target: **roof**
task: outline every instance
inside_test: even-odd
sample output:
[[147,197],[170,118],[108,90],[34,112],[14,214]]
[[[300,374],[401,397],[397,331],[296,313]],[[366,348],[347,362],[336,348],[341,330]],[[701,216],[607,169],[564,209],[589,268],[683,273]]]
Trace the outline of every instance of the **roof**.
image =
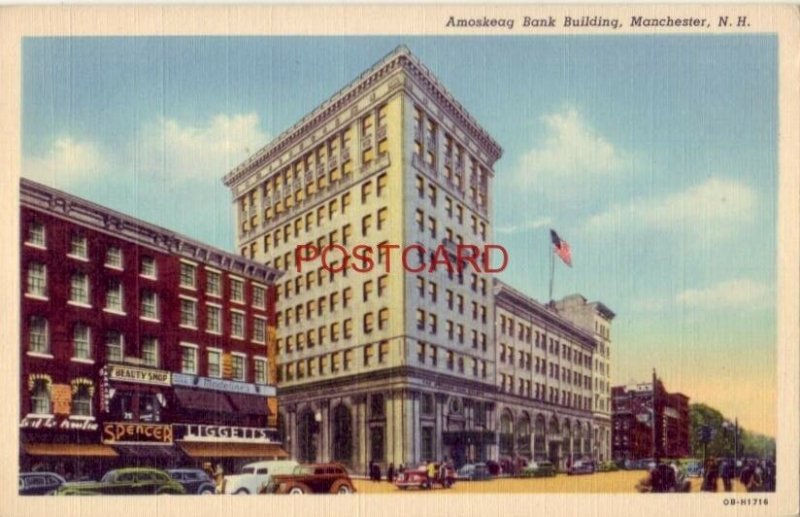
[[227,271],[243,275],[270,283],[277,280],[284,272],[220,249],[216,248],[186,236],[108,208],[85,199],[31,180],[20,178],[20,202],[22,206],[45,212],[52,216],[68,220],[74,223],[100,231],[109,233],[119,238],[157,249],[162,252],[209,264]]
[[482,144],[494,162],[502,156],[502,148],[478,123],[420,60],[404,45],[400,45],[329,98],[248,158],[223,177],[223,183],[229,187],[238,184],[300,139],[306,137],[312,127],[333,117],[359,98],[358,94],[373,85],[375,80],[397,69],[403,68],[421,81],[423,88],[433,95],[463,126],[468,134]]

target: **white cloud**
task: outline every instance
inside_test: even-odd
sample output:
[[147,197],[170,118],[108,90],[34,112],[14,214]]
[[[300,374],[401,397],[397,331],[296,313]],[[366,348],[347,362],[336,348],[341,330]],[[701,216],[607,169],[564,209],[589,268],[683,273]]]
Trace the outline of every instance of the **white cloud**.
[[500,226],[495,228],[495,232],[501,234],[512,234],[527,230],[532,230],[550,226],[552,223],[552,219],[548,217],[544,217],[527,221],[520,224],[508,226]]
[[53,145],[42,155],[23,158],[22,169],[22,175],[30,179],[54,186],[62,187],[74,182],[88,179],[104,171],[107,163],[97,145],[88,141],[77,141],[70,137],[62,137],[54,141]]
[[205,124],[194,125],[181,123],[172,119],[161,119],[145,126],[137,154],[141,157],[141,169],[147,173],[165,174],[177,179],[219,179],[267,142],[269,138],[261,129],[258,115],[254,113],[229,115],[218,114]]
[[706,238],[718,238],[727,236],[736,229],[737,225],[745,223],[751,219],[754,213],[756,202],[756,195],[753,189],[744,183],[727,179],[713,177],[702,183],[691,187],[683,191],[662,196],[635,200],[625,205],[613,205],[606,211],[589,218],[587,226],[590,231],[595,231],[610,227],[627,229],[640,228],[667,231],[679,231]]
[[746,278],[738,278],[721,282],[715,285],[700,289],[689,289],[677,294],[676,301],[692,308],[712,308],[726,309],[759,306],[767,302],[770,291],[765,284]]
[[567,108],[561,112],[551,113],[540,118],[546,129],[544,137],[537,145],[522,156],[518,171],[519,181],[538,190],[551,192],[554,185],[572,184],[584,178],[601,176],[606,177],[612,174],[618,173],[631,166],[632,159],[629,153],[620,150],[604,136],[600,134],[573,108]]

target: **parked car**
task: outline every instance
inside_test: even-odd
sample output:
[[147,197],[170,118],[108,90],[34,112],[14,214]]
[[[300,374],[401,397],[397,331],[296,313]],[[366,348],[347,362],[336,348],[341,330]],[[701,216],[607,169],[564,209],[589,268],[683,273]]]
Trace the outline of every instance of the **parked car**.
[[275,461],[264,461],[256,462],[244,465],[239,474],[225,476],[222,484],[221,493],[228,494],[244,495],[249,494],[258,494],[262,488],[268,485],[273,474],[291,474],[299,464],[293,460],[277,460]]
[[499,463],[493,460],[487,460],[486,463],[488,469],[491,476],[497,476],[499,475],[501,471],[501,467]]
[[595,465],[593,460],[575,460],[572,464],[567,470],[567,475],[593,474],[595,471]]
[[457,478],[460,480],[482,480],[489,479],[491,476],[488,466],[484,463],[476,463],[472,464],[465,464],[457,471]]
[[684,473],[679,469],[674,469],[671,465],[661,464],[651,468],[647,477],[639,481],[635,487],[637,491],[644,493],[650,492],[655,493],[687,492],[691,492],[691,482],[685,478]]
[[551,477],[556,475],[556,469],[552,462],[548,461],[532,461],[524,468],[522,470],[520,474],[523,477]]
[[700,462],[690,462],[685,465],[685,472],[687,477],[696,477],[698,478],[703,477],[703,468]]
[[[402,490],[410,488],[431,489],[436,485],[440,485],[444,488],[450,488],[455,484],[456,478],[456,472],[451,466],[436,463],[436,472],[432,479],[428,477],[428,464],[423,464],[413,469],[409,468],[404,472],[398,475],[395,481],[395,486]],[[445,469],[444,476],[441,475],[441,468]]]
[[50,472],[30,472],[19,474],[19,495],[41,495],[50,494],[66,483],[66,481],[61,475]]
[[187,494],[214,494],[216,490],[215,484],[205,471],[201,469],[168,469],[166,471],[172,478],[183,486]]
[[108,471],[99,482],[94,482],[64,485],[56,491],[56,495],[97,495],[101,494],[116,495],[151,494],[186,494],[185,489],[180,483],[171,478],[169,474],[161,470],[150,468],[123,468]]
[[600,463],[597,467],[597,472],[611,472],[618,471],[619,469],[618,465],[612,461],[607,461]]
[[296,495],[303,494],[349,494],[357,492],[347,471],[341,464],[310,464],[296,466],[291,474],[273,474],[269,483],[260,491],[263,493],[290,494]]

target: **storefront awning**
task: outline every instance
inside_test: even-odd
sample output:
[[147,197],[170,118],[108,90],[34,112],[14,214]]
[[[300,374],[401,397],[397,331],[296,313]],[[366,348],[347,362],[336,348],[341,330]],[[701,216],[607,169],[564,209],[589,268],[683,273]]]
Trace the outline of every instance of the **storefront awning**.
[[267,400],[265,397],[257,395],[231,394],[227,394],[235,407],[236,412],[251,415],[268,415]]
[[70,444],[48,443],[27,443],[22,445],[25,452],[30,455],[37,456],[67,456],[71,457],[80,456],[103,457],[115,457],[119,455],[111,447],[100,444]]
[[206,391],[198,391],[190,389],[174,387],[174,392],[179,405],[183,408],[189,410],[196,410],[209,412],[226,413],[233,413],[237,411],[232,407],[226,394],[220,392]]
[[180,447],[188,456],[196,458],[256,458],[273,459],[288,458],[287,452],[283,450],[279,444],[237,443],[197,442],[178,442]]
[[175,447],[171,445],[129,444],[123,445],[114,445],[114,449],[122,456],[126,457],[145,458],[166,458],[175,457],[179,455]]

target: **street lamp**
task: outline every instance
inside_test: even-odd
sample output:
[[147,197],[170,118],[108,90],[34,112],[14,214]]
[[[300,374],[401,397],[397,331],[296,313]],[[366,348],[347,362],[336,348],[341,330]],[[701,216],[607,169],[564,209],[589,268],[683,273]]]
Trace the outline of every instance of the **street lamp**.
[[734,433],[734,469],[738,469],[738,442],[739,436],[738,417],[739,416],[735,417],[733,424],[729,421],[723,421],[722,426],[726,431],[731,429],[732,426]]

